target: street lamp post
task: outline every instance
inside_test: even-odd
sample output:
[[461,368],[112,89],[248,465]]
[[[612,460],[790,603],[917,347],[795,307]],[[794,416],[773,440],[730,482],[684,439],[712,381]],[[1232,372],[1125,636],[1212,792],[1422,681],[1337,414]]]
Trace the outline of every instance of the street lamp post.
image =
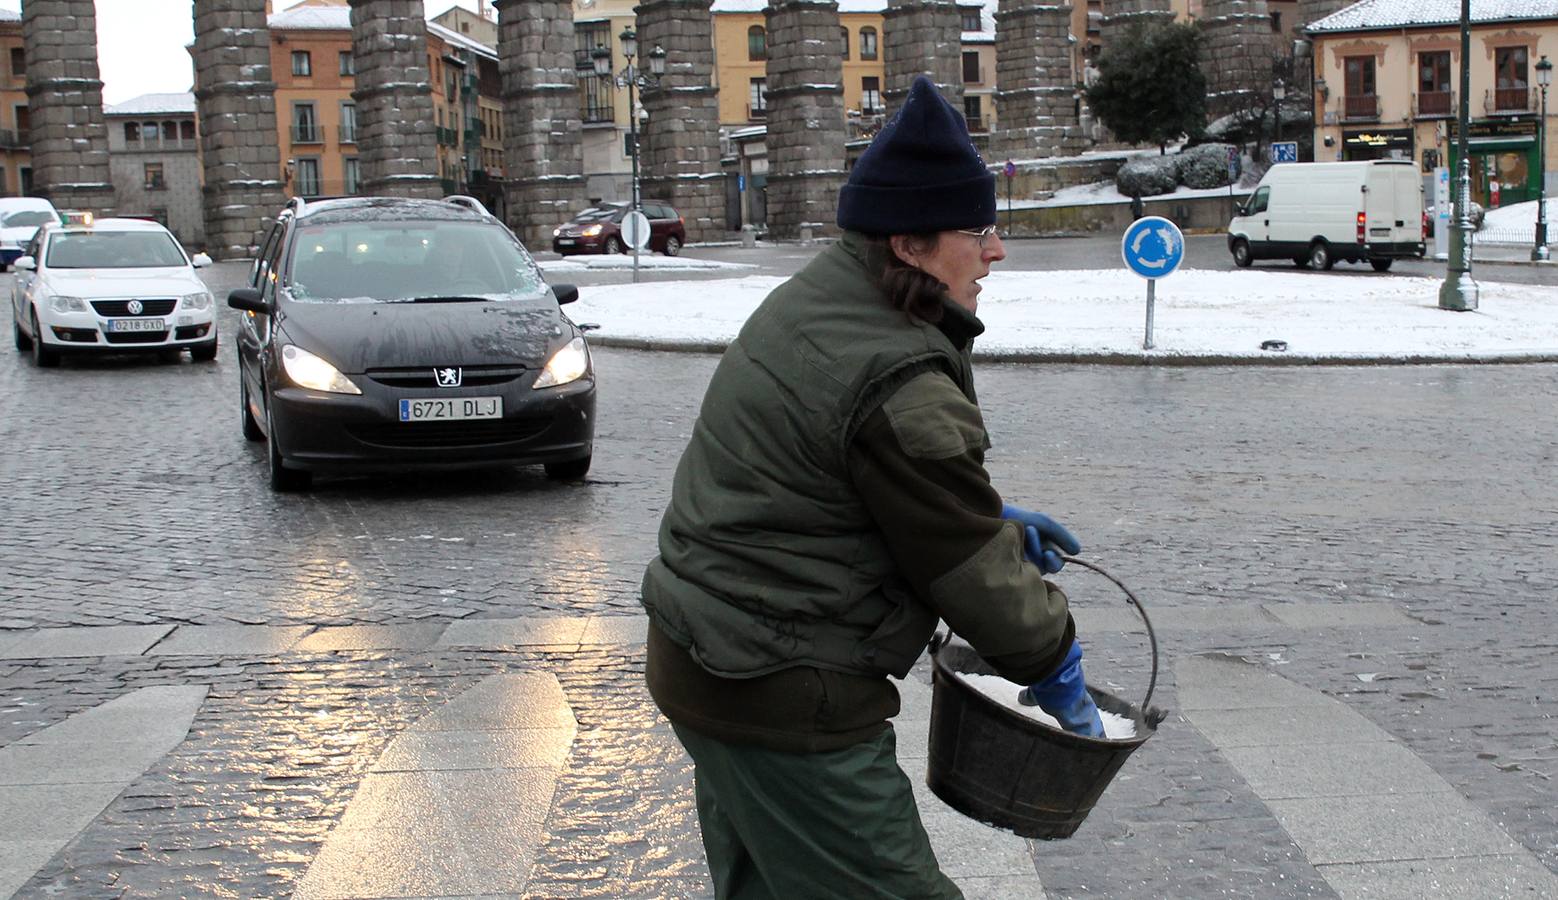
[[1282,103],[1286,94],[1285,82],[1279,78],[1273,84],[1272,93],[1274,104],[1274,124],[1271,156],[1274,164],[1276,160],[1276,154],[1275,145],[1281,141],[1281,125]]
[[1537,176],[1539,192],[1538,200],[1535,243],[1531,256],[1532,261],[1545,261],[1550,259],[1547,241],[1546,198],[1545,191],[1546,169],[1547,93],[1552,77],[1553,65],[1544,54],[1535,66],[1540,93],[1540,109]]
[[[631,212],[641,213],[639,149],[637,126],[637,91],[658,86],[661,77],[664,73],[667,53],[658,45],[649,53],[650,73],[644,74],[633,64],[638,51],[636,31],[629,25],[619,36],[627,65],[612,79],[610,51],[599,45],[591,54],[595,75],[605,83],[627,88],[629,100],[629,142],[631,161]],[[640,249],[635,241],[633,251],[633,281],[638,282],[639,257]]]
[[1461,0],[1460,23],[1460,94],[1457,118],[1457,146],[1459,175],[1456,186],[1455,219],[1450,232],[1450,247],[1446,278],[1439,291],[1438,306],[1442,309],[1456,311],[1476,310],[1478,302],[1478,286],[1472,277],[1470,199],[1469,119],[1470,71],[1470,0]]

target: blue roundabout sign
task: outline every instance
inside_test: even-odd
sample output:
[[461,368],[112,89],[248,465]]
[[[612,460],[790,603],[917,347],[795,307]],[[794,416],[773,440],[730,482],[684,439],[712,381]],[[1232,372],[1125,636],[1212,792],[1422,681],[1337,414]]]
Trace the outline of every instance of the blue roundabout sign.
[[1122,257],[1127,267],[1143,278],[1158,279],[1173,273],[1183,261],[1185,247],[1182,232],[1171,220],[1156,216],[1148,216],[1137,220],[1127,229],[1122,239]]

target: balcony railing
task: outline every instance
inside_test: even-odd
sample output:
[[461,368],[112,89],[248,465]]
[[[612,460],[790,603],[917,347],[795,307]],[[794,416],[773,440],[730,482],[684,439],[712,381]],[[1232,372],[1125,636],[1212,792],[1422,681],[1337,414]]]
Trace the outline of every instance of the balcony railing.
[[356,133],[357,130],[355,125],[343,125],[338,125],[338,141],[342,144],[355,144],[357,140]]
[[970,133],[976,133],[988,131],[988,127],[985,123],[985,117],[981,116],[965,116],[967,127]]
[[1436,91],[1415,93],[1415,114],[1417,118],[1429,118],[1452,117],[1456,112],[1455,96],[1453,92],[1447,91]]
[[0,149],[15,149],[28,147],[29,143],[23,134],[15,130],[0,130]]
[[1485,96],[1485,112],[1491,114],[1512,115],[1532,112],[1535,108],[1534,97],[1536,92],[1527,87],[1517,88],[1498,88],[1488,91]]
[[323,143],[319,127],[313,124],[300,124],[294,123],[291,128],[291,141],[296,144],[300,143],[304,144]]
[[436,138],[438,144],[451,147],[458,146],[459,138],[458,132],[452,128],[446,128],[441,126],[436,128]]
[[1343,119],[1350,121],[1377,121],[1379,117],[1379,98],[1375,95],[1348,95],[1343,98]]
[[747,108],[747,117],[749,121],[761,121],[766,120],[767,106],[753,107],[749,105]]
[[601,106],[586,106],[582,112],[582,121],[587,124],[614,122],[615,118],[615,108],[609,104]]

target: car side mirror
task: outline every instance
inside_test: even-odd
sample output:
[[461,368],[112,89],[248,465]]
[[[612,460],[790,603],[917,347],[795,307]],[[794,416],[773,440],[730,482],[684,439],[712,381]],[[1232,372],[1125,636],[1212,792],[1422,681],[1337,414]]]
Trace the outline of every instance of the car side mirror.
[[191,262],[193,267],[198,268],[207,267],[213,264],[211,257],[204,253],[197,253],[193,255]]
[[230,292],[228,296],[228,305],[232,308],[239,310],[269,315],[273,312],[271,305],[263,297],[260,291],[252,288],[239,288]]
[[21,256],[12,265],[17,269],[32,271],[36,271],[36,262],[33,256]]
[[556,284],[551,287],[559,305],[571,303],[578,299],[579,295],[577,286],[570,284]]

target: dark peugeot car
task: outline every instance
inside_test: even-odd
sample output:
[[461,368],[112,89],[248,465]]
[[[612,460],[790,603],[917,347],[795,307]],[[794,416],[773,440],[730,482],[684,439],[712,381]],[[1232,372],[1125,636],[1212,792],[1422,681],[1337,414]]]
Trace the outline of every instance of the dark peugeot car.
[[268,442],[270,485],[280,491],[306,488],[314,472],[357,474],[411,468],[445,468],[497,463],[542,464],[551,478],[580,479],[591,463],[596,387],[590,354],[582,333],[558,308],[578,297],[574,286],[546,284],[525,248],[503,224],[470,198],[435,200],[355,198],[307,203],[294,199],[267,235],[246,287],[230,293],[229,305],[244,312],[237,339],[243,436]]
[[[581,253],[599,253],[612,254],[631,251],[621,233],[621,222],[630,210],[630,204],[618,202],[598,205],[585,210],[553,231],[553,250],[564,256]],[[671,256],[678,255],[686,239],[684,220],[670,205],[658,201],[642,201],[640,207],[652,226],[647,250]]]

